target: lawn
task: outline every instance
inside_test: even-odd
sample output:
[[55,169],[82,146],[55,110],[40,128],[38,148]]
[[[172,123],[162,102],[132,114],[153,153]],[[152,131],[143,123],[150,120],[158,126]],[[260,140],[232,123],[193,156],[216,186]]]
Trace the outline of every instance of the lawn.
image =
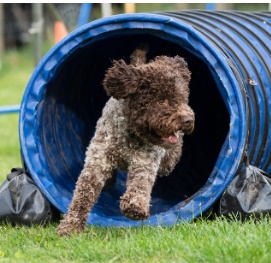
[[[151,227],[145,226],[137,228],[107,228],[95,226],[88,226],[85,232],[81,235],[75,235],[70,238],[60,238],[55,233],[56,224],[29,227],[21,226],[13,227],[8,224],[0,224],[0,262],[136,262],[156,262],[160,263],[167,262],[219,262],[223,263],[230,262],[240,263],[249,262],[261,263],[270,262],[271,254],[271,226],[267,217],[256,223],[252,220],[245,222],[234,220],[228,221],[222,218],[209,219],[200,217],[192,222],[186,222],[170,227]],[[28,81],[34,69],[31,46],[22,50],[6,52],[2,58],[2,67],[0,71],[0,106],[19,104]],[[2,182],[11,168],[21,166],[18,133],[18,113],[0,115],[0,178]]]
[[[20,52],[10,51],[5,52],[1,60],[2,67],[0,70],[0,106],[19,105],[21,101],[24,90],[31,75],[34,69],[34,60],[30,46]],[[21,167],[18,128],[18,113],[13,113],[11,114],[0,115],[0,139],[1,137],[0,146],[0,179],[3,180],[12,167]]]
[[244,223],[237,221],[228,222],[224,220],[218,219],[213,221],[200,219],[195,222],[185,223],[171,227],[149,227],[145,226],[140,228],[106,228],[91,226],[81,235],[76,235],[71,238],[59,238],[54,232],[54,226],[44,227],[21,227],[13,228],[9,226],[4,226],[0,228],[0,261],[15,262],[125,262],[135,263],[134,262],[150,263],[187,262],[192,263],[197,262],[201,262],[242,263],[247,262],[251,263],[270,262],[270,258],[271,254],[270,249],[271,241],[270,226],[269,221],[265,219],[260,223],[256,224],[251,221]]

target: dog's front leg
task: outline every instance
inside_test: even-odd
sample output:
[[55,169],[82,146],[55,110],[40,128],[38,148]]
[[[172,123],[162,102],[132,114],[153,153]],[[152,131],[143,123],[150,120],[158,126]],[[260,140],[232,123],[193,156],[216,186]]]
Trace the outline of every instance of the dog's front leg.
[[84,230],[89,213],[93,206],[97,201],[100,194],[105,184],[105,181],[112,176],[112,164],[108,160],[106,153],[102,154],[93,147],[90,147],[87,153],[87,156],[84,167],[77,181],[72,201],[70,205],[67,213],[57,229],[57,233],[61,236],[68,235],[75,232],[79,233]]
[[104,176],[101,172],[95,171],[90,167],[84,167],[80,175],[76,184],[76,189],[75,189],[73,198],[68,210],[67,214],[61,222],[57,229],[57,233],[61,236],[68,235],[75,232],[79,233],[83,231],[85,227],[88,216],[91,209],[96,202],[100,194],[105,182]]
[[127,188],[125,194],[121,197],[120,208],[123,214],[127,217],[133,220],[143,220],[149,218],[149,209],[150,205],[151,193],[155,180],[157,172],[158,167],[160,162],[160,158],[158,156],[157,159],[151,158],[144,159],[140,161],[135,159],[130,165],[128,171],[128,175],[126,184]]

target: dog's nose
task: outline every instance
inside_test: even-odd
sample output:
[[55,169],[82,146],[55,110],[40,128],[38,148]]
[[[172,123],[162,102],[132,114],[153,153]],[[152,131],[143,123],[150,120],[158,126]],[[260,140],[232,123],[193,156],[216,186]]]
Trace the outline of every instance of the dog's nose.
[[191,116],[187,115],[188,116],[184,116],[180,119],[182,120],[182,124],[186,126],[189,126],[193,124],[193,118]]
[[191,134],[194,129],[194,119],[193,117],[189,115],[186,115],[181,117],[181,130],[186,134]]

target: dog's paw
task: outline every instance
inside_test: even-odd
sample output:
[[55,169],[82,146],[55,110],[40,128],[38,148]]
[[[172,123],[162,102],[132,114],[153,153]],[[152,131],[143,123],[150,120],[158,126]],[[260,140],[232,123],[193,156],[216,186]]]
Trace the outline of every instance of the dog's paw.
[[65,219],[63,220],[62,220],[60,224],[57,228],[56,231],[58,235],[62,237],[67,236],[69,236],[75,233],[79,234],[79,233],[83,232],[84,228],[84,226],[78,225],[79,224],[70,220]]
[[134,193],[125,193],[121,198],[120,204],[120,208],[123,214],[124,215],[129,218],[133,220],[142,220],[146,219],[150,216],[149,211],[149,202],[146,201],[149,199],[142,195]]

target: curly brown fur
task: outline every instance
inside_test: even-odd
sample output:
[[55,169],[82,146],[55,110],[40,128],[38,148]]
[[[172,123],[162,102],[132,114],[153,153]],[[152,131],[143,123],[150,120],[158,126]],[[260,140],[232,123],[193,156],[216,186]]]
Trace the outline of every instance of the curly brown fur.
[[137,66],[141,64],[145,64],[146,62],[146,54],[148,51],[148,45],[145,43],[141,43],[138,48],[134,50],[130,57],[130,64]]
[[173,57],[159,56],[146,64],[146,46],[142,45],[131,54],[131,64],[126,64],[124,60],[114,61],[112,67],[108,69],[103,82],[104,87],[108,95],[112,96],[106,104],[103,110],[102,117],[98,120],[95,134],[86,152],[85,164],[76,184],[74,195],[67,214],[61,222],[57,230],[60,236],[83,231],[90,211],[97,200],[106,182],[114,182],[116,170],[126,169],[128,173],[126,184],[127,188],[120,202],[120,208],[123,214],[129,218],[136,220],[143,220],[149,217],[149,209],[152,189],[157,175],[169,175],[181,157],[183,139],[183,135],[191,133],[194,128],[194,112],[188,105],[190,73],[184,60],[178,56]]

